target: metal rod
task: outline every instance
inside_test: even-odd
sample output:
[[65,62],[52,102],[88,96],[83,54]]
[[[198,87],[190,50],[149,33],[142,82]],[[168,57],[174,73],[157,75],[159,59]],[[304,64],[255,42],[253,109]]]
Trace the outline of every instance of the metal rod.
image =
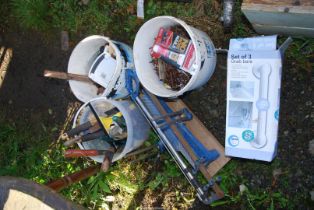
[[159,134],[165,145],[167,149],[177,163],[183,173],[190,183],[195,188],[197,192],[197,196],[198,196],[200,200],[206,200],[205,195],[205,193],[202,188],[195,179],[193,175],[188,169],[188,168],[184,162],[166,137],[161,129],[157,127],[157,123],[153,120],[153,118],[145,106],[138,97],[135,97],[136,101],[148,118],[149,122],[153,125],[154,130]]

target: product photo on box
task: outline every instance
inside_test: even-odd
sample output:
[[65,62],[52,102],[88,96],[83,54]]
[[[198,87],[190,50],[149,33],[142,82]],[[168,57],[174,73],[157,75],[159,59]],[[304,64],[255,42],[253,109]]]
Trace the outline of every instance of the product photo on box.
[[283,53],[291,41],[290,37],[279,49],[276,49],[277,40],[277,36],[264,36],[260,37],[237,39],[231,39],[228,53],[227,84],[227,99],[226,122],[225,152],[227,156],[239,157],[243,158],[261,160],[271,162],[276,155],[280,100],[282,65]]

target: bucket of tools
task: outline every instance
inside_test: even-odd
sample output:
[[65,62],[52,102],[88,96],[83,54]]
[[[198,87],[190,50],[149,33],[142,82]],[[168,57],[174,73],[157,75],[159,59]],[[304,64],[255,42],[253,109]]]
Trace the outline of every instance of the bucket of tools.
[[132,49],[127,45],[123,43],[111,40],[105,36],[93,35],[84,39],[78,43],[71,54],[68,64],[68,73],[87,76],[93,81],[88,83],[81,81],[70,80],[69,83],[71,89],[76,98],[83,102],[86,102],[96,97],[104,96],[109,98],[116,99],[124,98],[128,96],[128,92],[125,87],[125,68],[132,68],[133,64],[133,60]]
[[186,92],[197,88],[205,84],[210,78],[214,71],[216,63],[216,54],[214,45],[207,34],[187,24],[183,21],[174,17],[168,16],[159,16],[147,21],[137,32],[133,48],[134,62],[138,77],[141,83],[147,90],[156,95],[162,97],[178,97]]
[[[148,137],[150,127],[147,121],[133,102],[129,100],[112,100],[102,97],[96,98],[84,104],[78,111],[74,119],[73,128],[83,128],[75,138],[81,150],[92,151],[91,155],[82,155],[87,156],[98,162],[104,162],[104,154],[102,152],[110,151],[113,153],[112,162],[116,161],[122,158],[131,151],[139,147]],[[93,152],[94,149],[97,152]]]

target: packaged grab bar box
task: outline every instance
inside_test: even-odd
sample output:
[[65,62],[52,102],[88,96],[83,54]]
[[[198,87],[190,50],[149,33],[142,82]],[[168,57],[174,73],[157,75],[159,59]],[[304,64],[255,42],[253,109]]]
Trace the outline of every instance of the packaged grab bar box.
[[227,82],[227,99],[226,122],[225,155],[229,156],[267,161],[271,162],[276,155],[277,149],[278,124],[279,118],[280,94],[282,65],[282,61],[283,53],[291,40],[290,38],[278,49],[276,48],[277,42],[277,36],[264,36],[260,37],[239,39],[231,39],[228,53]]

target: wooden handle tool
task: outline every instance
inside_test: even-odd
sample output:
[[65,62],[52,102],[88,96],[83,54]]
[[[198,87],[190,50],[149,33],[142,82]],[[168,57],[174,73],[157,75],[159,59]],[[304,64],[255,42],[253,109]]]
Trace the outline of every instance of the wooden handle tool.
[[104,159],[103,162],[101,166],[101,170],[105,172],[107,172],[108,171],[110,167],[112,162],[113,156],[116,150],[114,147],[111,147],[111,149],[110,147],[104,155]]
[[76,183],[80,181],[90,177],[98,173],[100,169],[100,168],[97,164],[96,166],[92,166],[88,168],[82,170],[69,175],[67,175],[63,177],[56,180],[54,180],[46,184],[46,186],[58,192],[59,191],[69,186],[74,183]]
[[65,151],[64,156],[67,158],[84,157],[89,157],[102,155],[107,154],[105,153],[109,150],[92,150],[94,149],[88,150],[71,149]]
[[[80,136],[77,136],[66,141],[63,145],[68,147],[69,146],[70,146],[78,142],[81,142],[93,140],[98,138],[104,135],[103,131],[97,131],[99,132],[95,132]],[[98,130],[100,130],[100,126],[99,125],[95,125],[95,127],[91,127]]]
[[77,126],[74,128],[70,130],[65,132],[64,136],[69,137],[73,137],[75,135],[79,134],[81,132],[91,128],[92,127],[97,124],[97,123],[96,119],[91,119],[93,120],[90,120],[82,124]]
[[63,72],[47,70],[48,69],[44,70],[44,77],[55,78],[57,79],[70,80],[80,81],[90,83],[95,83],[86,75],[81,75],[69,73]]

